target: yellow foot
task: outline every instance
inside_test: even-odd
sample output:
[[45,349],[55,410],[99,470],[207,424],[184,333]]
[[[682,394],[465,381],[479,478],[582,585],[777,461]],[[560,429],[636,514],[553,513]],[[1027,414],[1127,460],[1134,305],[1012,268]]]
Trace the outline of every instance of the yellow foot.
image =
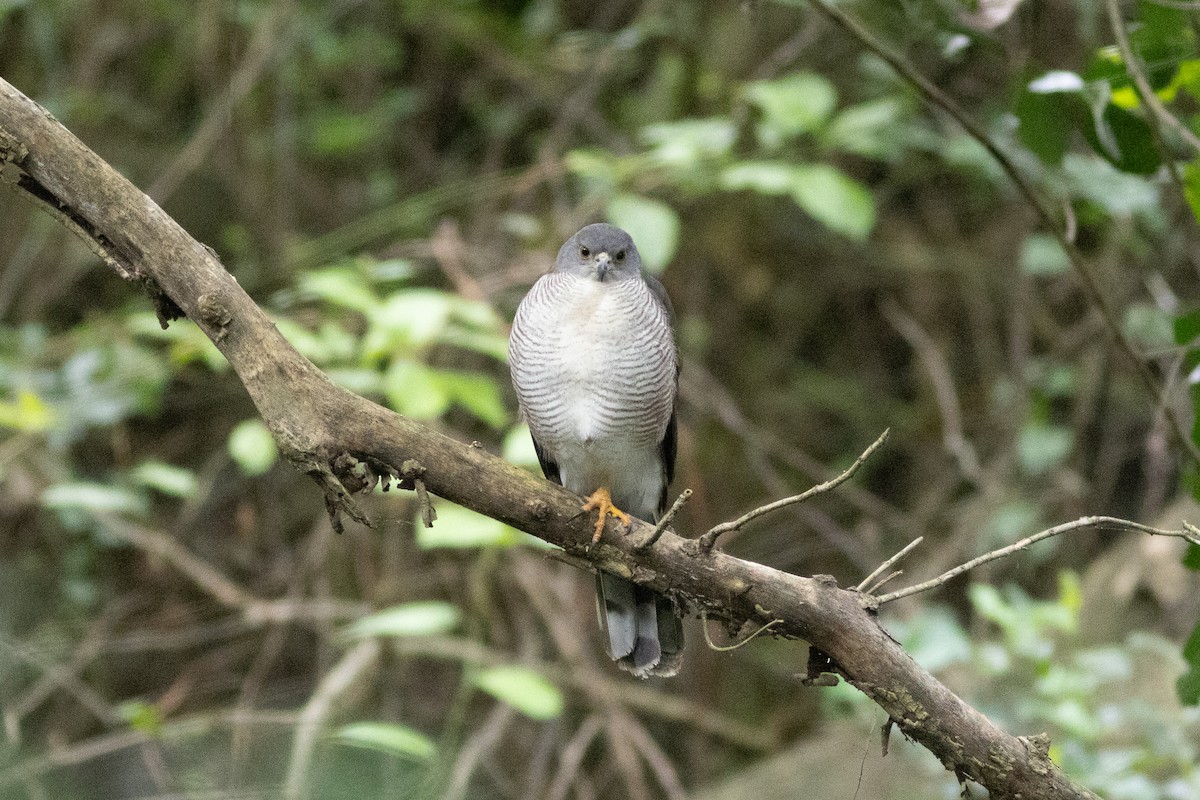
[[601,538],[608,515],[617,518],[627,529],[632,523],[632,519],[629,515],[613,505],[610,493],[607,488],[601,487],[594,492],[582,507],[583,511],[599,510],[598,517],[595,524],[594,533],[591,542],[591,546],[595,546]]

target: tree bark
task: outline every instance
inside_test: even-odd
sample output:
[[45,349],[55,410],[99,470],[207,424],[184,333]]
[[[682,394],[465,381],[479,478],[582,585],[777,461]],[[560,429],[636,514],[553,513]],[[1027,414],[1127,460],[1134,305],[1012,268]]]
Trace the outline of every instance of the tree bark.
[[798,577],[714,550],[703,554],[695,544],[668,531],[651,548],[637,549],[652,529],[639,521],[627,534],[611,523],[600,544],[589,551],[591,520],[578,514],[581,499],[474,446],[458,442],[338,387],[293,348],[206,246],[196,241],[150,199],[84,145],[44,109],[0,79],[0,180],[36,200],[84,239],[120,275],[145,287],[164,323],[185,316],[200,327],[230,362],[287,458],[321,485],[331,510],[361,518],[350,495],[371,487],[377,474],[393,472],[409,487],[420,481],[431,492],[544,539],[600,568],[676,596],[689,607],[757,627],[776,619],[774,634],[804,640],[829,659],[809,661],[841,676],[876,702],[903,733],[926,747],[960,778],[983,784],[994,798],[1095,798],[1093,794],[1069,781],[1048,758],[1049,741],[1045,736],[1015,737],[1001,730],[918,665],[879,625],[872,597],[839,588],[831,577]]

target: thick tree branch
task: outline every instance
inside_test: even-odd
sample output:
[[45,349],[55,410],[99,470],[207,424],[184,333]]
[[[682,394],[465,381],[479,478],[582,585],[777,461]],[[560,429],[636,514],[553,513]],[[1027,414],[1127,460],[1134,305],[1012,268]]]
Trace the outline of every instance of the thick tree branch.
[[872,607],[863,608],[860,593],[839,589],[832,578],[802,578],[716,551],[701,553],[695,544],[666,530],[652,547],[638,551],[654,528],[640,521],[625,535],[614,522],[599,545],[590,549],[591,521],[578,514],[580,498],[476,447],[457,442],[338,387],[290,345],[205,246],[195,241],[153,202],[74,137],[42,108],[0,79],[0,177],[56,212],[58,218],[103,252],[113,269],[147,289],[164,322],[184,315],[200,326],[230,362],[287,457],[322,486],[332,507],[355,514],[350,490],[366,489],[382,467],[400,473],[406,460],[421,465],[420,481],[431,492],[538,536],[599,567],[675,596],[697,610],[759,627],[776,619],[772,633],[808,641],[829,659],[823,663],[877,702],[904,733],[933,752],[946,767],[987,787],[994,798],[1092,798],[1092,794],[1068,781],[1049,758],[1047,739],[1010,736],[960,699],[911,659],[878,623]]

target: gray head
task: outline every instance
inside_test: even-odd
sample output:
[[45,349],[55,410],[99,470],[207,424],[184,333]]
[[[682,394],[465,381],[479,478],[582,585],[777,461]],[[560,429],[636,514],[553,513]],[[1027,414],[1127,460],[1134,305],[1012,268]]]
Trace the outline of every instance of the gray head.
[[600,223],[586,226],[565,242],[560,249],[553,271],[587,277],[600,281],[615,281],[641,277],[642,266],[639,253],[630,235],[622,229],[612,225]]

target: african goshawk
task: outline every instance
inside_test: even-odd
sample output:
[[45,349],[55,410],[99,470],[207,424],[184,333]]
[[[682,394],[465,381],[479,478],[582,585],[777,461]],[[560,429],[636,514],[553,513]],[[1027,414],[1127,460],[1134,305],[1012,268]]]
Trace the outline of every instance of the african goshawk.
[[[598,512],[593,542],[598,540],[610,515],[629,525],[629,514],[652,522],[662,514],[676,455],[676,405],[678,361],[672,330],[672,309],[662,284],[643,272],[640,256],[628,232],[609,224],[592,224],[580,230],[561,247],[554,268],[536,282],[517,310],[508,347],[512,380],[545,476],[589,500],[582,509]],[[638,677],[674,675],[679,669],[683,645],[682,622],[671,599],[618,577],[601,572],[597,577],[598,607],[613,660]]]

